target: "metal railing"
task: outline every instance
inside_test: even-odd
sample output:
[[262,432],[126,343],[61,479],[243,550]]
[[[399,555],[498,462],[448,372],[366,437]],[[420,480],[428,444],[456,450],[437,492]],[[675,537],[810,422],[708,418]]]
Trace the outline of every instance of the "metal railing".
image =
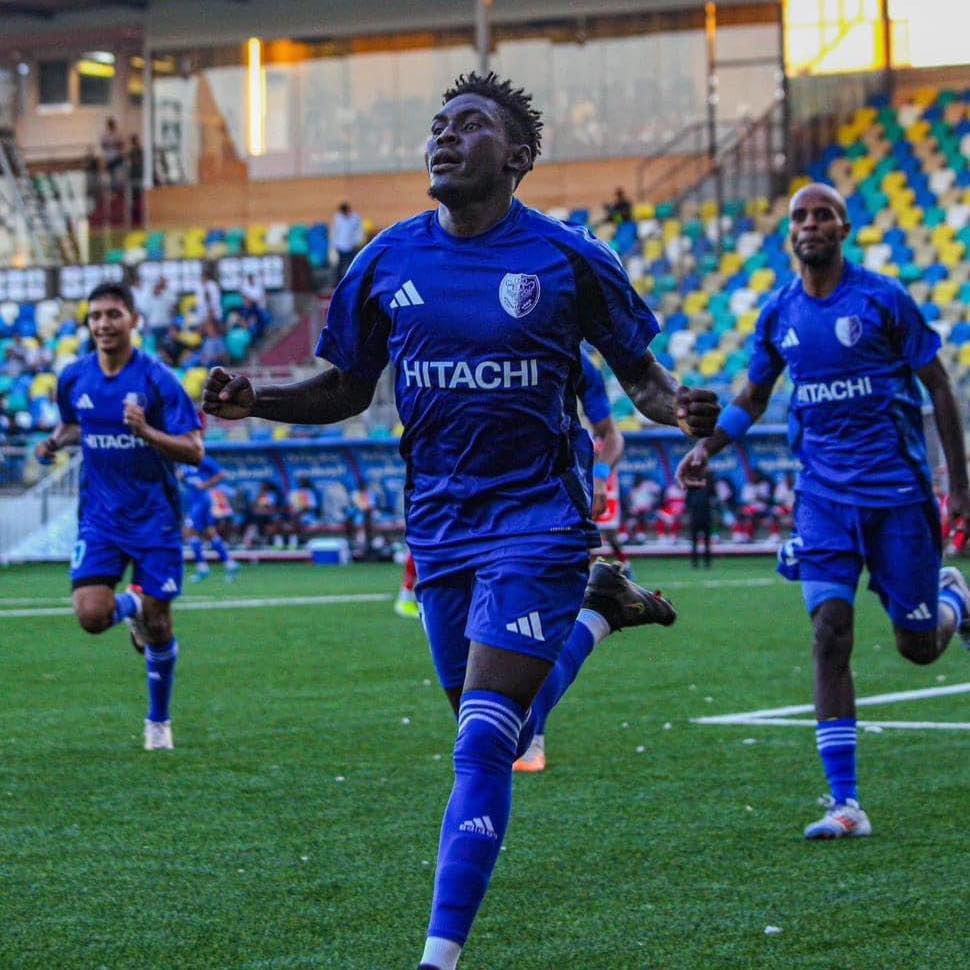
[[78,500],[82,458],[79,450],[70,455],[67,462],[20,495],[0,496],[0,564],[8,563],[12,550],[35,533],[47,527],[66,512],[74,508]]

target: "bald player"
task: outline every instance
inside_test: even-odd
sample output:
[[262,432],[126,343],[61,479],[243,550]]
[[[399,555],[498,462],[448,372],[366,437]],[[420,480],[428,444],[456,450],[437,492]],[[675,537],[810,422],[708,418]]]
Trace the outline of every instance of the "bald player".
[[797,191],[790,203],[790,242],[798,263],[799,277],[770,295],[761,312],[746,386],[723,413],[713,435],[698,442],[678,467],[678,477],[687,485],[702,483],[711,457],[742,436],[763,415],[779,376],[787,366],[793,383],[789,422],[790,446],[802,463],[795,515],[796,534],[779,552],[779,573],[800,582],[813,627],[817,748],[831,789],[823,818],[804,829],[808,840],[866,836],[873,830],[857,793],[855,697],[851,669],[856,588],[864,565],[869,571],[869,588],[879,596],[892,622],[898,651],[914,664],[930,664],[943,653],[955,632],[970,640],[970,592],[962,574],[954,567],[941,568],[939,510],[933,493],[922,420],[922,385],[927,388],[948,469],[950,510],[955,520],[966,516],[970,506],[964,438],[954,389],[938,355],[941,342],[899,282],[844,261],[843,244],[851,228],[843,198],[827,185],[814,184]]

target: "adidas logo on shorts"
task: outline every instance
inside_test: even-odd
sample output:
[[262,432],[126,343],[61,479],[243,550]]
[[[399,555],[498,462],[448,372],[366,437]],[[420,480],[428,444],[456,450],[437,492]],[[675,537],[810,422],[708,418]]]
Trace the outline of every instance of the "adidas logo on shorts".
[[173,578],[168,578],[161,588],[164,593],[178,593],[178,586]]
[[521,634],[523,636],[540,641],[544,641],[544,637],[540,618],[537,611],[533,611],[527,616],[519,617],[518,619],[506,625],[506,629],[510,632]]
[[906,614],[906,619],[917,621],[932,620],[932,613],[925,602],[921,602],[914,610]]

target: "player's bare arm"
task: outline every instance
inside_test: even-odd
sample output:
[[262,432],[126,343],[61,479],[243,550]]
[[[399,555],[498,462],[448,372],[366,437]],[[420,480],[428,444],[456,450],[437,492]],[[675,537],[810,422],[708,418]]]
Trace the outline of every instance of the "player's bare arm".
[[201,431],[195,430],[179,435],[170,435],[148,424],[143,407],[128,402],[124,408],[124,419],[129,428],[149,445],[166,458],[179,463],[193,465],[200,464],[204,456],[204,447]]
[[[596,440],[600,442],[600,447],[597,457],[597,462],[608,465],[611,471],[615,469],[624,451],[624,439],[612,417],[608,417],[592,425],[593,434]],[[593,496],[593,513],[594,519],[602,514],[606,507],[608,480],[594,473]]]
[[710,390],[680,386],[672,375],[648,352],[641,365],[639,372],[620,377],[620,383],[641,414],[659,424],[680,427],[683,432],[693,437],[702,437],[713,434],[720,409],[715,393]]
[[59,423],[49,437],[38,444],[35,450],[36,457],[42,461],[49,461],[59,449],[79,443],[81,434],[80,424],[71,423]]
[[203,409],[206,413],[231,420],[252,416],[292,424],[329,424],[338,422],[362,413],[371,404],[377,381],[364,380],[333,367],[305,381],[287,385],[271,385],[254,389],[248,378],[230,373],[221,368],[214,368],[207,379],[203,394]]
[[929,392],[933,405],[935,422],[947,465],[949,485],[949,510],[953,519],[966,518],[970,513],[970,486],[968,480],[967,459],[964,441],[964,432],[958,404],[950,377],[939,358],[935,358],[932,362],[918,372],[918,376]]
[[[682,460],[676,471],[677,481],[684,487],[702,487],[705,483],[709,459],[732,443],[732,439],[725,429],[716,426],[712,433],[698,442]],[[748,414],[752,423],[757,422],[764,414],[773,392],[774,384],[756,384],[749,381],[732,402],[732,406],[739,408]]]

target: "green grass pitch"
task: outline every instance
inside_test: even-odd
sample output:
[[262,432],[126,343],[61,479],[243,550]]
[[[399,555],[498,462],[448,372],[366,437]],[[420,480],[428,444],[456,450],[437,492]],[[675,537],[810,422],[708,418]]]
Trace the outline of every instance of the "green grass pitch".
[[[68,602],[66,567],[8,568],[0,575],[0,967],[46,970],[152,968],[414,968],[421,950],[430,902],[439,821],[450,788],[453,721],[436,684],[420,624],[394,617],[390,602],[401,572],[392,566],[323,568],[300,564],[246,567],[235,587],[214,578],[188,591],[175,612],[181,649],[173,709],[176,752],[141,751],[145,671],[122,628],[91,638],[68,615],[22,616],[14,611],[61,608]],[[640,581],[669,589],[682,615],[673,630],[641,629],[616,636],[599,648],[548,726],[549,769],[544,775],[516,777],[511,831],[461,966],[465,970],[647,970],[791,968],[894,970],[970,967],[966,934],[969,731],[921,730],[860,733],[861,794],[876,831],[871,840],[809,845],[800,838],[824,786],[810,728],[701,725],[690,718],[806,703],[812,695],[808,627],[797,588],[774,579],[771,561],[718,562],[709,573],[675,561],[640,562]],[[855,663],[858,696],[970,682],[970,659],[957,643],[932,667],[913,668],[894,653],[888,623],[871,594],[861,592]],[[967,694],[863,710],[869,719],[967,721]],[[369,601],[300,604],[291,599],[325,595],[378,594]],[[283,600],[217,609],[220,600]]]

